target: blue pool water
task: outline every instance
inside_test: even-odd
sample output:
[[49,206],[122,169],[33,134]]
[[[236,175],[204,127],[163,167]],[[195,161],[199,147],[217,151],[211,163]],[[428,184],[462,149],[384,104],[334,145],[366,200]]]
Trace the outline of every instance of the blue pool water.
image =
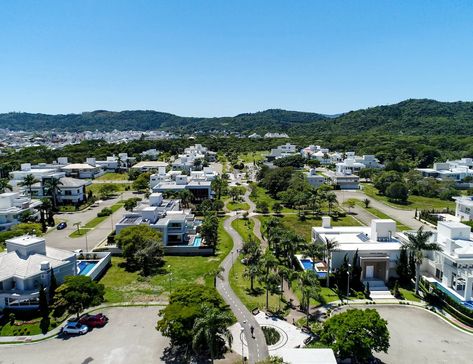
[[77,265],[79,275],[87,275],[95,266],[98,262],[84,261],[80,261]]
[[196,236],[193,241],[193,245],[191,246],[197,247],[201,245],[201,240],[203,239],[199,236]]
[[[300,260],[303,266],[304,270],[312,270],[313,268],[312,261],[308,259],[302,259]],[[326,277],[326,272],[318,272],[316,269],[315,271],[320,278]]]
[[431,282],[434,286],[457,302],[473,310],[473,301],[463,301],[461,300],[453,294],[447,289],[444,286],[437,282]]

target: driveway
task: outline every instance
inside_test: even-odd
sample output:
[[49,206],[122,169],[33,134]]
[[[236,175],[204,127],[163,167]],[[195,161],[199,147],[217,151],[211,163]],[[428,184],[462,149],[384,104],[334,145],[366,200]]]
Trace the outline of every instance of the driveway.
[[[60,249],[72,250],[81,249],[86,250],[86,241],[85,236],[74,238],[69,238],[69,235],[77,229],[73,224],[80,221],[84,225],[89,221],[96,217],[98,212],[104,208],[109,207],[122,199],[124,200],[131,197],[142,197],[142,195],[137,195],[127,191],[123,193],[122,197],[119,197],[104,201],[97,207],[92,207],[80,212],[55,214],[55,221],[63,220],[67,222],[67,228],[63,230],[56,230],[55,228],[45,235],[46,242],[48,246]],[[87,244],[90,251],[95,246],[100,242],[112,231],[114,224],[120,220],[126,212],[123,208],[121,208],[93,229],[88,231],[87,238]]]
[[161,358],[165,349],[169,343],[169,339],[161,335],[155,328],[160,307],[129,307],[127,308],[109,308],[102,311],[109,317],[110,321],[104,328],[95,329],[83,336],[76,336],[65,339],[56,338],[33,344],[0,346],[0,364],[7,364],[34,363],[39,364],[61,363],[66,364],[84,364],[88,363],[107,364],[119,364],[164,363]]
[[460,331],[444,321],[436,315],[423,309],[398,305],[387,306],[376,305],[368,308],[375,308],[383,318],[387,320],[390,334],[390,347],[387,354],[383,353],[375,353],[377,358],[381,359],[384,363],[414,363],[418,364],[425,363],[434,364],[447,363],[464,364],[473,362],[473,335]]

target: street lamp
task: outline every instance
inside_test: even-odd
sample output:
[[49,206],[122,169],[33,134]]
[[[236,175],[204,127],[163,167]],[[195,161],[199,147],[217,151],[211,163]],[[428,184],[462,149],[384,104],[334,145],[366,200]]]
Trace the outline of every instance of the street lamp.
[[85,230],[85,236],[86,248],[86,252],[90,251],[88,249],[88,241],[87,234],[87,230]]
[[232,261],[232,266],[234,263],[234,257],[233,259],[234,255],[234,251],[232,249],[231,253]]
[[350,272],[351,264],[348,264],[347,277],[347,301],[349,298],[349,292],[350,276]]

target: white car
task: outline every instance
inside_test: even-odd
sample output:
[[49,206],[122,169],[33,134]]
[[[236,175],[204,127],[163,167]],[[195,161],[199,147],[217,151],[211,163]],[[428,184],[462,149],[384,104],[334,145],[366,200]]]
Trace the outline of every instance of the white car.
[[64,333],[71,334],[75,334],[82,335],[87,333],[89,328],[85,325],[84,325],[79,322],[68,322],[64,327],[62,331]]

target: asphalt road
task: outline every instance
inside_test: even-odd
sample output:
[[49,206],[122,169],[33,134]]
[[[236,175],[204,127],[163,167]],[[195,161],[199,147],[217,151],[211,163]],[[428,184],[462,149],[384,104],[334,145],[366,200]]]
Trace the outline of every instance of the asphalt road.
[[[229,273],[233,264],[233,259],[238,257],[237,250],[241,249],[243,244],[242,238],[230,224],[240,216],[235,215],[225,220],[224,227],[231,237],[234,244],[231,253],[222,261],[221,266],[225,269],[223,273],[223,280],[217,280],[217,289],[231,309],[238,321],[244,329],[245,336],[247,344],[248,351],[247,355],[250,363],[255,363],[266,358],[269,354],[264,335],[259,325],[253,315],[240,300],[232,290],[229,283]],[[252,337],[250,330],[251,325],[254,327],[254,337]],[[234,345],[239,345],[238,338],[234,338]],[[245,200],[248,200],[248,190],[245,196]],[[255,205],[250,203],[250,208]]]
[[76,336],[65,338],[54,338],[39,343],[19,345],[0,345],[0,364],[25,364],[29,363],[42,364],[60,363],[65,364],[85,364],[89,363],[106,364],[123,364],[166,363],[163,357],[164,349],[169,345],[169,339],[161,335],[155,328],[160,307],[129,307],[125,308],[112,308],[101,311],[109,317],[109,323],[103,328],[95,329],[83,336]]
[[[122,199],[124,200],[131,197],[136,197],[137,195],[127,191],[123,193],[123,197],[119,197],[104,201],[97,207],[92,207],[80,212],[55,214],[55,221],[66,221],[68,226],[62,230],[53,229],[45,235],[46,242],[48,246],[60,249],[73,250],[79,249],[86,250],[86,240],[85,235],[77,238],[70,238],[69,235],[77,229],[73,224],[79,222],[83,225],[97,216],[97,213],[105,207],[109,207]],[[115,223],[121,219],[126,212],[122,207],[93,229],[88,231],[87,236],[87,244],[89,251],[100,242],[112,231]]]
[[387,354],[383,353],[375,353],[375,356],[387,364],[409,363],[448,364],[452,363],[459,364],[473,364],[473,334],[468,334],[455,328],[434,314],[425,310],[413,307],[397,305],[376,305],[376,309],[382,317],[388,321],[388,327],[390,334],[390,347]]

